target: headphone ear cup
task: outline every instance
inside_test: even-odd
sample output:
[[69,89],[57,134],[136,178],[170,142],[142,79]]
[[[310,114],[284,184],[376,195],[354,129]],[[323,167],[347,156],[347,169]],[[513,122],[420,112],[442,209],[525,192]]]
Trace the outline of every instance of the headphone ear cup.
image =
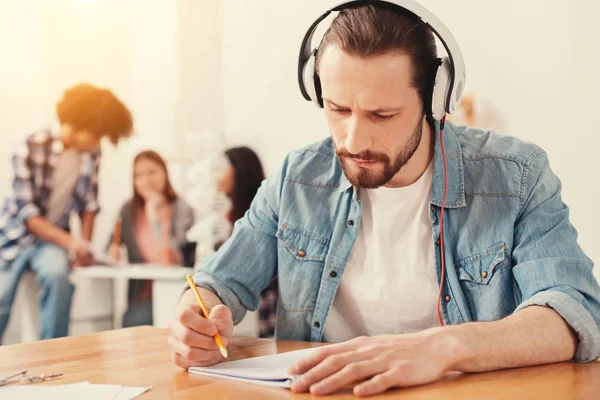
[[433,94],[435,86],[435,81],[438,69],[442,61],[442,58],[437,58],[432,61],[430,68],[427,73],[425,90],[423,96],[423,104],[425,113],[429,122],[433,122],[434,118],[433,113]]
[[315,70],[314,79],[314,83],[316,98],[316,103],[318,107],[323,108],[324,106],[323,100],[322,97],[322,91],[320,79],[319,75],[318,75]]
[[449,101],[450,78],[452,69],[451,64],[448,58],[445,57],[441,59],[441,63],[437,69],[433,85],[432,110],[433,118],[438,121],[442,119],[449,111],[448,107]]
[[322,107],[322,101],[320,97],[320,81],[316,73],[315,66],[315,62],[317,49],[314,49],[311,55],[308,59],[304,65],[303,70],[303,81],[304,87],[311,100],[319,107]]

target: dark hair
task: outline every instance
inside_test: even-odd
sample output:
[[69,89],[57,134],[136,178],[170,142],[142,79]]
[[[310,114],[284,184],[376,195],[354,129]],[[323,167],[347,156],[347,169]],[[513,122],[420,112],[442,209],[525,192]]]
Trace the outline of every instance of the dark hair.
[[62,98],[56,105],[57,116],[61,124],[68,124],[75,130],[88,130],[98,138],[107,137],[113,144],[117,144],[120,139],[131,135],[133,127],[132,115],[128,109],[110,90],[96,87],[87,83],[80,83],[66,90]]
[[260,160],[255,152],[247,147],[237,147],[226,150],[225,154],[233,168],[234,174],[233,190],[230,196],[233,204],[229,216],[230,222],[234,222],[241,218],[250,207],[251,203],[265,177]]
[[327,46],[331,44],[335,44],[348,54],[366,57],[380,55],[390,51],[398,51],[410,57],[413,75],[412,84],[418,91],[421,97],[424,98],[428,75],[434,61],[437,57],[437,52],[435,40],[433,33],[421,20],[411,13],[400,10],[383,5],[365,5],[345,9],[340,11],[323,37],[317,53],[316,66],[318,72],[320,57]]
[[134,164],[133,173],[134,177],[133,182],[133,193],[132,205],[134,210],[144,206],[145,202],[144,198],[138,193],[135,187],[135,166],[138,161],[145,159],[158,164],[165,173],[166,177],[166,182],[164,191],[164,195],[168,202],[172,203],[179,197],[173,188],[171,183],[169,177],[165,160],[156,152],[151,150],[139,152],[134,159]]

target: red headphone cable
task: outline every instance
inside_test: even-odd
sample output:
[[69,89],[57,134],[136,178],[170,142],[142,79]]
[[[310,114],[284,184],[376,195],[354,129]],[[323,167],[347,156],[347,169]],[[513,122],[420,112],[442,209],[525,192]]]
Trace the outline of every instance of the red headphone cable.
[[443,159],[444,165],[444,183],[443,198],[441,206],[440,217],[439,237],[440,243],[441,271],[441,279],[437,302],[437,310],[439,321],[441,326],[445,325],[441,312],[441,299],[445,278],[445,260],[443,227],[444,213],[446,201],[448,181],[447,164],[445,149],[443,139],[443,132],[446,116],[444,116],[440,122],[440,133],[439,137]]

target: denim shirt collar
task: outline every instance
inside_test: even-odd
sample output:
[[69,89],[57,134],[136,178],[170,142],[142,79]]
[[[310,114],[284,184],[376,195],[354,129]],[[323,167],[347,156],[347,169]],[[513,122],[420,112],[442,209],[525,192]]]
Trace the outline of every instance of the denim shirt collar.
[[[445,208],[458,208],[466,206],[464,186],[464,179],[463,158],[457,137],[453,131],[451,124],[446,124],[443,134],[444,147],[447,159],[448,179],[448,187]],[[434,172],[431,197],[431,204],[441,207],[444,191],[444,161],[440,141],[439,122],[436,121],[434,126],[435,134],[434,161]],[[353,197],[356,201],[356,196],[358,192],[349,181],[343,172],[340,179],[339,192],[345,192],[351,188],[353,189]]]
[[[448,175],[448,184],[445,208],[460,208],[466,206],[464,183],[464,173],[463,158],[458,139],[454,133],[452,124],[446,123],[443,133],[443,140],[446,156]],[[441,207],[444,193],[444,159],[440,142],[440,135],[439,124],[436,120],[434,128],[435,132],[434,165],[434,172],[431,199],[431,204]]]

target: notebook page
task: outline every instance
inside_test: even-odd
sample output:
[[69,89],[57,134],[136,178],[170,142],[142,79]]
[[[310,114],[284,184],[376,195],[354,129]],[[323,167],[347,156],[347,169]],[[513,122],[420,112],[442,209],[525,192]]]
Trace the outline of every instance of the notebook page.
[[223,363],[208,367],[190,367],[189,372],[196,374],[211,376],[225,376],[245,379],[250,380],[275,381],[283,381],[288,380],[292,377],[286,371],[290,366],[312,354],[316,349],[312,348],[275,355],[258,357]]

